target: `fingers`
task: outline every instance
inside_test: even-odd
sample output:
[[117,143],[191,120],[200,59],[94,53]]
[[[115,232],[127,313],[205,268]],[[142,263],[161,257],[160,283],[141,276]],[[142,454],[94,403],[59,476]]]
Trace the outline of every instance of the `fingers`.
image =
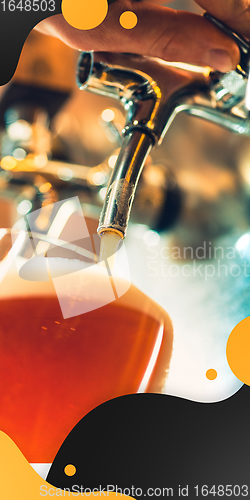
[[[239,50],[233,41],[203,17],[197,15],[147,3],[138,3],[127,0],[123,1],[117,0],[110,8],[106,19],[102,24],[93,30],[83,31],[72,28],[61,16],[53,16],[45,21],[44,29],[75,48],[82,50],[92,50],[120,52],[130,52],[159,57],[167,61],[184,62],[201,65],[208,65],[223,72],[229,71],[237,66],[239,59]],[[119,22],[120,14],[128,9],[136,13],[138,20],[136,27],[131,30],[124,29]]]
[[195,0],[202,8],[206,10],[215,17],[223,21],[237,32],[250,39],[250,0]]
[[143,32],[145,37],[143,44],[149,55],[157,56],[169,61],[184,62],[201,65],[207,65],[224,72],[234,69],[239,61],[239,52],[237,46],[233,41],[204,18],[187,12],[177,11],[163,7],[154,7],[154,17],[153,12],[149,13],[150,7],[145,5],[140,14],[141,22],[141,27],[138,21],[138,33],[141,28],[139,36],[143,37]]

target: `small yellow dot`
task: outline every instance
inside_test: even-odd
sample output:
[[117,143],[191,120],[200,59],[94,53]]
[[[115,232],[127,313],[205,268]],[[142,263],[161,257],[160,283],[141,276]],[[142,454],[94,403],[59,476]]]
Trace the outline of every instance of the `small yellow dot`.
[[70,328],[70,330],[75,331],[75,328]]
[[208,371],[207,369],[206,376],[209,380],[215,380],[217,377],[217,371],[213,369],[209,369]]
[[56,324],[60,324],[60,322],[56,321],[55,322]]
[[132,29],[137,25],[138,19],[135,13],[130,11],[125,11],[127,12],[122,13],[120,17],[120,23],[123,28],[128,29]]
[[43,326],[42,327],[43,330],[47,330],[47,327]]
[[66,467],[65,465],[64,471],[67,476],[74,476],[76,473],[76,467],[74,465],[70,464],[69,463]]

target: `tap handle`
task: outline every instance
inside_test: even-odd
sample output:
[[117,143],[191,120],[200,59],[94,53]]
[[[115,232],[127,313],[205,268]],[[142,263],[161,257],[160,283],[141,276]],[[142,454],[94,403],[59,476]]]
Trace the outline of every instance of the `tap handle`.
[[235,41],[238,46],[240,53],[240,63],[237,65],[236,72],[242,76],[247,81],[245,93],[245,105],[248,110],[250,110],[250,79],[249,75],[250,71],[250,43],[243,37],[237,33],[232,30],[232,29],[222,22],[214,17],[210,14],[206,12],[203,16],[210,21],[216,26],[229,36]]

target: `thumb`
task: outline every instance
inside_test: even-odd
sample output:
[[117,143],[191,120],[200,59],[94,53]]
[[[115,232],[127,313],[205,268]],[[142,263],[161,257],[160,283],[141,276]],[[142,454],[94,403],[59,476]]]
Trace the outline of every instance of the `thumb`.
[[[229,71],[235,68],[239,60],[239,50],[234,42],[211,23],[203,17],[193,14],[147,3],[132,2],[128,0],[122,1],[117,0],[114,4],[110,5],[108,14],[104,22],[94,29],[85,31],[76,29],[69,25],[61,15],[51,17],[39,24],[39,29],[60,38],[69,45],[79,50],[92,50],[118,52],[128,52],[159,57],[165,60],[175,62],[183,62],[212,67],[223,72]],[[133,11],[138,19],[137,25],[132,29],[124,29],[119,22],[121,14],[126,11]]]

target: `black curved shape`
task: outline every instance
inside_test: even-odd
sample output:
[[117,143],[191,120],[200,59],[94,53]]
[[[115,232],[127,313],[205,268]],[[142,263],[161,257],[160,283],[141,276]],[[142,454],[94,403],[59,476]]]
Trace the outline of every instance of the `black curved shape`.
[[[43,13],[40,9],[39,12],[19,10],[9,11],[8,6],[9,0],[6,0],[6,9],[3,13],[3,7],[0,3],[0,85],[3,85],[9,82],[14,75],[25,40],[30,32],[38,23],[44,19],[52,16],[61,13],[61,0],[55,0],[55,10],[52,12],[47,11]],[[24,5],[25,0],[23,0]]]
[[[116,484],[121,489],[134,487],[143,489],[143,498],[153,498],[147,494],[147,488],[173,488],[173,498],[179,498],[179,485],[189,488],[189,496],[192,500],[196,498],[194,487],[198,485],[250,485],[249,466],[250,428],[249,424],[250,406],[250,388],[244,385],[237,393],[228,399],[217,403],[198,403],[171,396],[152,394],[144,394],[130,395],[112,400],[96,408],[82,419],[69,434],[55,458],[46,480],[56,487],[72,489],[74,485],[92,489]],[[69,477],[63,472],[67,464],[73,464],[77,470],[75,476]],[[164,498],[163,494],[156,497]]]

